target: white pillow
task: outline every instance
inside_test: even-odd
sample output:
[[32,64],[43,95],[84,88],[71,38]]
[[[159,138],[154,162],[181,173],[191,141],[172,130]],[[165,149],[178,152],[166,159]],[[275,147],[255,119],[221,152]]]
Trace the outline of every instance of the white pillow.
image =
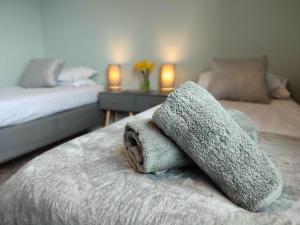
[[279,99],[289,99],[290,97],[290,93],[286,88],[288,81],[286,78],[276,75],[269,73],[267,75],[267,80],[269,92],[270,93],[272,97]]
[[[290,95],[290,93],[286,87],[287,85],[288,80],[286,78],[276,75],[269,73],[267,75],[267,84],[269,93],[273,98],[280,99],[289,99]],[[213,71],[210,71],[203,73],[200,75],[197,83],[202,87],[207,90],[208,90],[209,83],[212,75]]]
[[96,82],[90,79],[80,79],[82,80],[68,81],[58,81],[57,84],[59,86],[69,86],[78,87],[87,86],[96,85]]
[[207,90],[208,90],[210,80],[213,72],[211,71],[210,71],[200,74],[199,78],[197,83],[203,88]]
[[63,69],[60,73],[58,77],[58,81],[72,81],[85,79],[89,78],[97,73],[97,72],[89,68],[83,67],[76,67],[74,68],[69,68]]

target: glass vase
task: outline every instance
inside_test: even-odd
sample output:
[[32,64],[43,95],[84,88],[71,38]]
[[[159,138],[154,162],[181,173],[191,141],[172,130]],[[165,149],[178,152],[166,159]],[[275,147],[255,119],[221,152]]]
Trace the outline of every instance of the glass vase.
[[141,85],[140,87],[141,91],[148,92],[150,91],[150,84],[149,77],[149,73],[142,73],[142,78]]

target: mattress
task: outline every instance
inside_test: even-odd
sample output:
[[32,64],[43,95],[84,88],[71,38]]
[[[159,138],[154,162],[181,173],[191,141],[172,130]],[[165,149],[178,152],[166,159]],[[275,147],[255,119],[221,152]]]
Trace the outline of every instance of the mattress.
[[219,102],[225,107],[223,108],[232,109],[236,109],[247,114],[253,123],[256,129],[261,132],[266,132],[285,135],[297,137],[300,137],[300,105],[293,100],[274,100],[269,104],[261,104],[244,102],[228,101],[223,100]]
[[23,225],[44,224],[51,225],[64,224],[81,225],[85,224],[94,225],[114,225],[118,224],[127,225],[180,225],[184,224],[195,225],[201,224],[212,225],[218,224],[229,225],[238,225],[242,224],[253,225],[267,225],[300,224],[300,153],[299,149],[300,138],[268,133],[259,133],[259,137],[262,147],[280,169],[283,175],[284,188],[281,197],[263,212],[257,213],[249,212],[235,205],[225,197],[204,173],[197,167],[173,169],[164,174],[158,175],[151,174],[145,175],[137,173],[131,169],[123,151],[122,135],[126,123],[137,118],[151,118],[154,108],[136,116],[124,119],[106,128],[100,129],[59,146],[41,155],[30,162],[0,187],[0,220],[6,225]]
[[98,97],[98,93],[103,90],[103,86],[93,85],[90,86],[74,87],[65,87],[43,88],[25,89],[20,87],[0,88],[0,127],[12,126],[30,121],[50,115],[70,109],[97,102]]

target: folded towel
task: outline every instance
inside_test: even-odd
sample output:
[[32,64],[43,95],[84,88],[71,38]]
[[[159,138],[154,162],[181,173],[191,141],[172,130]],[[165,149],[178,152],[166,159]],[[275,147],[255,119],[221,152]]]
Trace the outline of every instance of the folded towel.
[[[125,149],[124,149],[130,164],[132,168],[138,172],[144,173],[148,173],[164,171],[173,168],[195,164],[186,154],[186,153],[179,148],[171,139],[164,135],[160,129],[149,119],[143,119],[130,122],[126,125],[123,138]],[[257,135],[256,131],[247,115],[237,110],[228,110],[229,114],[250,137],[255,141],[257,141]]]
[[175,143],[162,133],[160,129],[149,119],[144,119],[130,122],[126,125],[123,138],[124,142],[125,150],[128,160],[132,168],[137,171],[143,173],[148,173],[162,171],[172,168],[185,166],[194,163]]
[[161,106],[153,115],[152,119],[163,131],[167,135],[181,147],[196,163],[201,169],[207,173],[210,177],[233,202],[242,207],[251,211],[258,211],[268,206],[281,194],[282,188],[282,179],[280,173],[265,153],[261,150],[259,145],[246,134],[215,99],[211,94],[193,82],[187,82],[170,94],[166,100]]

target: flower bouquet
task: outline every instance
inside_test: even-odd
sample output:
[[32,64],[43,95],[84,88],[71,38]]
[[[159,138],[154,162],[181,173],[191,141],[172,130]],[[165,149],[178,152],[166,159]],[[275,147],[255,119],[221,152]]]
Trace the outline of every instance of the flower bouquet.
[[142,91],[150,91],[150,85],[149,76],[150,74],[153,70],[155,66],[155,64],[146,60],[142,60],[144,61],[137,62],[135,65],[135,69],[140,72],[142,76],[142,80],[141,85],[140,87]]

